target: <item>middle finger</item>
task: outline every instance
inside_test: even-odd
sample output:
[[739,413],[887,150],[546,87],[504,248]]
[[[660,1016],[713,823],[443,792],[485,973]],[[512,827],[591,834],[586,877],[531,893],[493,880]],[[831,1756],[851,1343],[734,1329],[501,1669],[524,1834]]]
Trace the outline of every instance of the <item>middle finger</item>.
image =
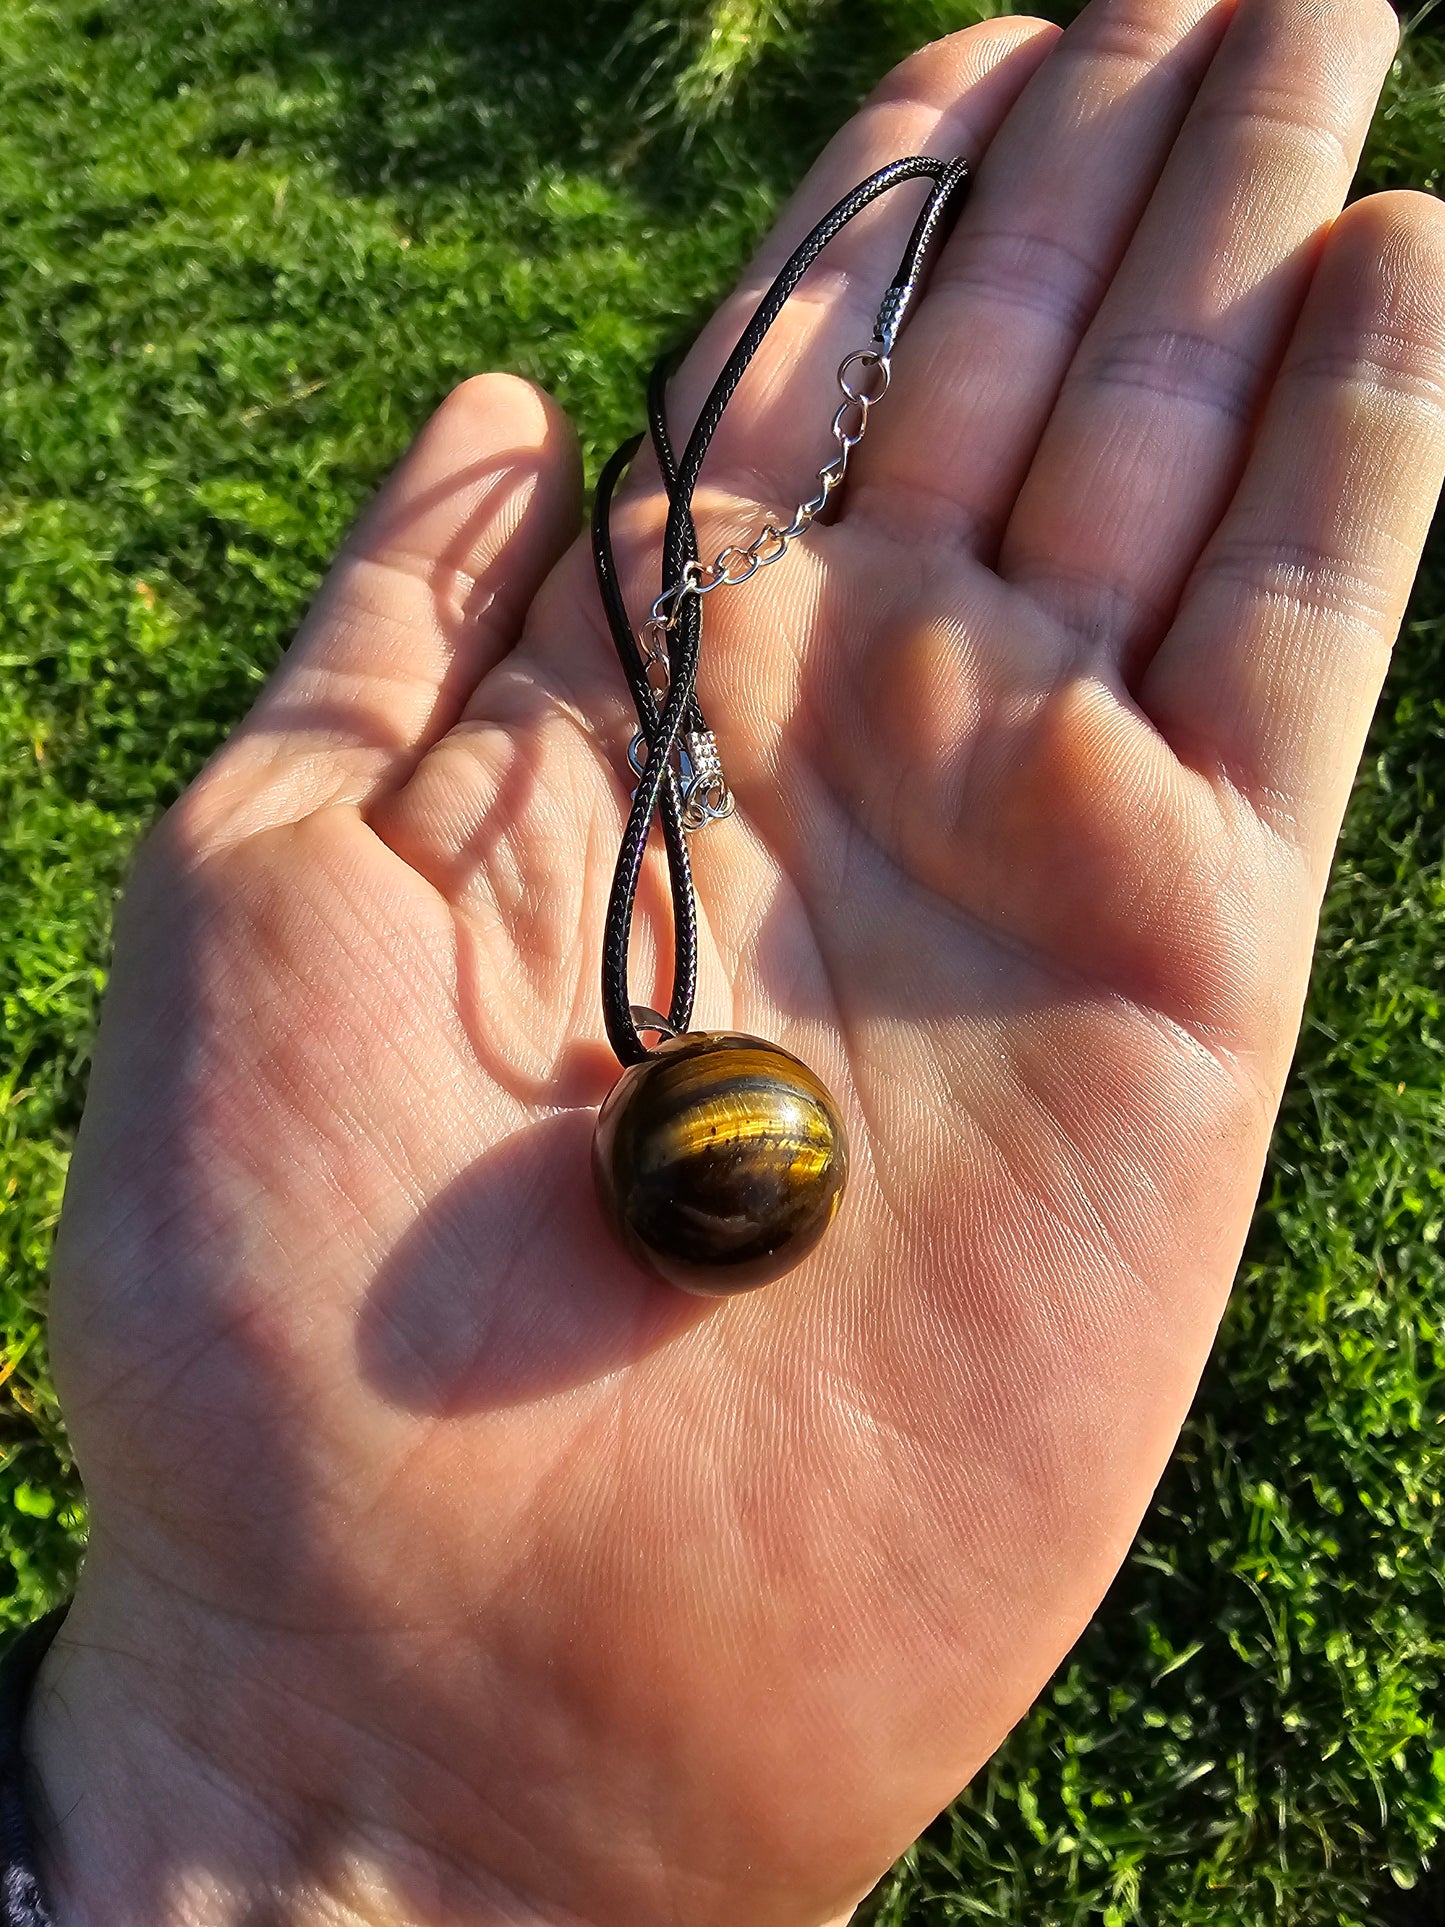
[[907,537],[919,527],[991,559],[1066,370],[1133,232],[1222,33],[1232,0],[1092,0],[1061,38],[1010,112],[981,165],[972,192],[899,352],[898,380],[857,471],[849,506]]

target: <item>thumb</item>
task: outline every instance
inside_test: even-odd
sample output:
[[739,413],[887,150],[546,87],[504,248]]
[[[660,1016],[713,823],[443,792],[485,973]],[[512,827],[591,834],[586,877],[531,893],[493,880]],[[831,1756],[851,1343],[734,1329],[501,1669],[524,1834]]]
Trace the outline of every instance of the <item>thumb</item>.
[[244,722],[197,780],[181,805],[197,842],[228,841],[338,803],[362,804],[403,783],[425,750],[451,727],[476,683],[513,647],[537,590],[578,529],[582,475],[575,436],[563,412],[532,384],[504,373],[467,380],[444,401],[354,529],[281,664]]

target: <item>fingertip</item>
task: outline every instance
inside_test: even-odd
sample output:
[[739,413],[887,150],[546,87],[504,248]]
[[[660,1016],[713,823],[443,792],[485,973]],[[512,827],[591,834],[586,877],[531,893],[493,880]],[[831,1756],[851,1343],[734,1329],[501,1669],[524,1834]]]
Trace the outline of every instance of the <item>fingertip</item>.
[[1445,206],[1435,197],[1404,188],[1352,201],[1329,230],[1297,338],[1306,357],[1322,329],[1342,359],[1350,342],[1358,344],[1358,354],[1384,368],[1426,356],[1439,380],[1445,380],[1445,316],[1441,316],[1438,291],[1445,282]]
[[497,370],[474,373],[453,388],[441,403],[433,419],[461,429],[468,429],[485,439],[495,439],[499,430],[534,439],[539,443],[559,434],[575,440],[570,422],[559,404],[542,387],[517,373]]
[[1358,316],[1389,317],[1426,336],[1442,334],[1439,290],[1445,283],[1445,204],[1432,194],[1400,188],[1372,194],[1347,206],[1330,227],[1315,285],[1331,303],[1343,303]]
[[940,112],[956,104],[965,92],[978,84],[982,74],[1030,51],[1038,61],[1063,32],[1054,22],[1030,15],[1001,15],[952,32],[924,45],[890,70],[872,94],[870,103],[905,103]]
[[481,459],[494,463],[511,457],[521,466],[533,457],[539,479],[544,475],[563,497],[560,507],[570,504],[573,521],[581,514],[582,464],[578,434],[564,409],[540,385],[509,371],[486,371],[468,377],[449,392],[423,430],[417,446],[462,470]]

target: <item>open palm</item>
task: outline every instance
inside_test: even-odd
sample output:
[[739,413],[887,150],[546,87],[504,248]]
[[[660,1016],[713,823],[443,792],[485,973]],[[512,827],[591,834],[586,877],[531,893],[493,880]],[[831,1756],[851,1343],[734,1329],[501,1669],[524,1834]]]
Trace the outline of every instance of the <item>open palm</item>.
[[[842,133],[673,386],[680,435],[786,247],[856,179],[905,152],[969,155],[978,183],[904,340],[838,517],[751,585],[710,598],[700,687],[740,809],[692,840],[704,937],[697,1024],[775,1038],[823,1074],[848,1118],[854,1176],[835,1229],[786,1282],[723,1304],[688,1300],[638,1270],[605,1228],[587,1169],[594,1110],[614,1077],[596,992],[604,900],[626,803],[627,704],[577,530],[577,462],[565,423],[523,383],[488,376],[448,401],[363,523],[262,704],[152,838],[133,882],[56,1264],[55,1360],[95,1518],[90,1559],[33,1727],[67,1922],[311,1921],[812,1927],[840,1917],[1016,1721],[1083,1625],[1121,1559],[1184,1415],[1236,1264],[1295,1031],[1328,856],[1445,460],[1445,221],[1424,196],[1380,195],[1337,217],[1396,33],[1378,0],[1095,0],[1061,42],[1039,21],[994,20],[917,55]],[[897,193],[846,231],[773,332],[720,430],[697,509],[707,551],[792,508],[825,454],[835,365],[866,338],[912,212]],[[641,473],[619,517],[634,609],[655,595],[661,496]],[[645,886],[634,953],[635,995],[666,1005],[670,923],[661,866]]]

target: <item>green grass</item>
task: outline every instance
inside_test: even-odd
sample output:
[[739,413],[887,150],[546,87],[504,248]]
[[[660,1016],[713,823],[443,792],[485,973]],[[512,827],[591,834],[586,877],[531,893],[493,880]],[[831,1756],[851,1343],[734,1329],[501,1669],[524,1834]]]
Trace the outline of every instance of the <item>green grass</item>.
[[[8,1383],[0,1421],[0,1613],[20,1621],[67,1583],[83,1520],[46,1374],[42,1311],[46,1263],[103,975],[110,905],[134,838],[247,706],[354,510],[446,387],[478,366],[510,365],[544,381],[581,420],[591,461],[633,424],[649,359],[721,286],[808,154],[877,71],[929,34],[977,15],[943,0],[626,0],[345,5],[342,0],[0,0],[0,579],[6,596],[0,683],[0,993],[3,999],[0,1339]],[[1306,1029],[1238,1293],[1187,1433],[1126,1571],[1052,1690],[969,1794],[916,1848],[872,1903],[877,1927],[973,1922],[1237,1927],[1407,1921],[1402,1899],[1445,1827],[1444,1258],[1445,1033],[1439,960],[1445,935],[1445,552],[1435,549],[1381,710],[1327,907]],[[1371,183],[1440,186],[1445,166],[1445,52],[1428,21],[1408,42],[1366,164]]]

